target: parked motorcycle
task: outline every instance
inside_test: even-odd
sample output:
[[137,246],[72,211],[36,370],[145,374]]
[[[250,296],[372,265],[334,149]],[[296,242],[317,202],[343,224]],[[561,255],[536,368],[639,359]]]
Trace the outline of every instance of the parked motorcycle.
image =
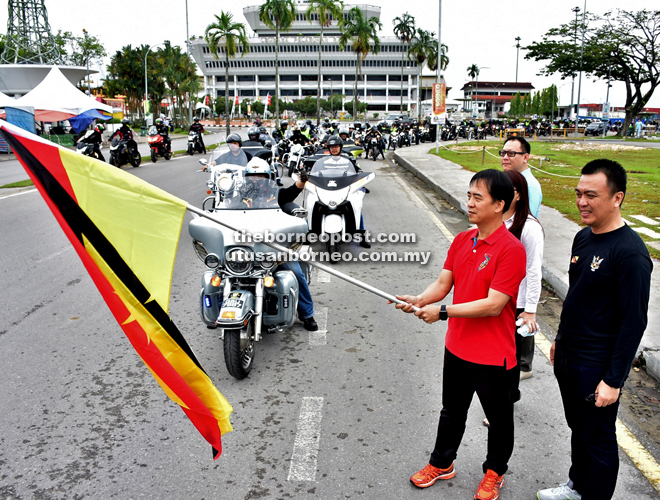
[[[195,217],[188,226],[196,253],[208,269],[202,274],[200,298],[200,313],[202,321],[211,329],[220,328],[225,363],[230,374],[237,379],[245,378],[254,366],[255,344],[261,340],[262,332],[275,333],[294,324],[299,297],[299,283],[291,270],[278,270],[278,262],[281,258],[274,249],[251,238],[241,238],[239,234],[205,218]],[[284,213],[277,203],[279,188],[273,179],[251,179],[247,181],[240,176],[231,177],[225,176],[219,187],[222,191],[222,200],[213,209],[214,216],[247,233],[264,235],[267,231],[276,238],[281,234],[293,236],[289,248],[296,249],[296,236],[307,233],[306,211],[298,209],[299,217]],[[301,261],[301,267],[309,282],[309,268]],[[233,167],[237,165],[218,165],[219,169]]]
[[109,157],[109,164],[118,167],[122,166],[129,163],[135,168],[140,166],[142,159],[137,147],[137,143],[133,139],[126,140],[122,140],[118,137],[114,137],[111,142]]
[[172,155],[171,151],[166,147],[163,136],[159,134],[158,130],[155,126],[151,126],[148,131],[148,143],[150,147],[151,153],[151,158],[152,162],[156,163],[158,155],[165,158],[165,160],[170,160]]
[[374,172],[365,172],[357,173],[353,164],[348,158],[337,156],[323,156],[314,163],[309,174],[309,178],[305,186],[303,206],[307,211],[307,220],[310,231],[320,235],[327,235],[327,252],[338,252],[341,239],[347,234],[353,234],[358,231],[360,222],[363,200],[365,194],[362,188],[375,179]]
[[206,149],[203,145],[201,139],[201,133],[194,131],[190,131],[188,135],[187,148],[187,153],[192,156],[196,152],[203,153],[201,154],[206,154]]

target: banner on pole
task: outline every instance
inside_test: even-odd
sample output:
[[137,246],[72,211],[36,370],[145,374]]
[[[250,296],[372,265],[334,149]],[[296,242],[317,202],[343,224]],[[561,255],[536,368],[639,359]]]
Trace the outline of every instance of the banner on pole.
[[436,83],[432,85],[433,115],[436,116],[441,114],[446,111],[445,97],[446,97],[446,84],[442,83]]

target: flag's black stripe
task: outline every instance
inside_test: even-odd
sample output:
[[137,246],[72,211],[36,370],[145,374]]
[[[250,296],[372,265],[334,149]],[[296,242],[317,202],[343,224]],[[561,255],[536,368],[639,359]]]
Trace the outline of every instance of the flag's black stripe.
[[167,314],[155,299],[147,303],[150,294],[131,269],[122,258],[114,247],[76,202],[71,197],[53,175],[13,135],[0,130],[8,143],[17,155],[21,158],[43,186],[49,197],[56,206],[71,229],[76,235],[79,241],[83,243],[83,235],[87,238],[111,269],[144,307],[155,318],[182,350],[186,353],[199,369],[205,372],[185,339]]

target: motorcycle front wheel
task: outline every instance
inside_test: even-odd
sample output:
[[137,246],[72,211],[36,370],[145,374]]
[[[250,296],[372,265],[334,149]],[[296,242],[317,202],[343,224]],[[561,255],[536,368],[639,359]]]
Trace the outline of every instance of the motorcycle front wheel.
[[192,143],[189,143],[187,149],[188,154],[191,156],[195,155],[194,154],[194,149]]
[[[226,366],[230,375],[237,379],[242,379],[246,377],[252,369],[255,354],[252,322],[256,319],[252,319],[244,329],[224,329],[224,355]],[[243,333],[244,340],[241,342],[241,333]]]
[[157,160],[157,155],[154,149],[152,149],[151,152],[151,160],[154,164]]

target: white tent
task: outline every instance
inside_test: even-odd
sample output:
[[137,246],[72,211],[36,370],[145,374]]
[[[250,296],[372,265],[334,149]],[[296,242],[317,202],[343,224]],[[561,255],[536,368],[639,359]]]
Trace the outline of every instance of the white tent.
[[13,98],[1,92],[0,93],[0,108],[4,108],[7,106],[11,106],[12,104],[16,105],[16,100]]
[[40,84],[27,94],[13,102],[16,107],[32,107],[35,111],[35,117],[36,121],[52,122],[66,120],[90,111],[97,110],[112,115],[112,108],[88,96],[73,86],[57,67],[53,66],[47,76]]

